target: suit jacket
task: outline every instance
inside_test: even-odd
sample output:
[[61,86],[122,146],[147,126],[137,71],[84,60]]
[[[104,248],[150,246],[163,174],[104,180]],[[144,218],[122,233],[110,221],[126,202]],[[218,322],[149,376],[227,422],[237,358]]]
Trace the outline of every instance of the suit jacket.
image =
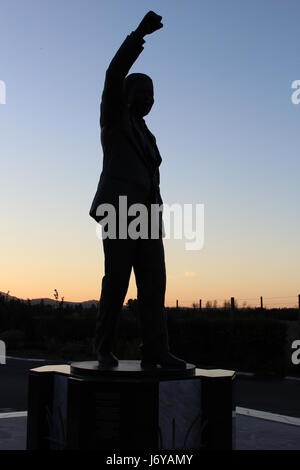
[[146,204],[150,202],[162,204],[159,185],[160,181],[159,172],[159,166],[161,162],[161,157],[157,147],[155,137],[146,126],[146,131],[152,145],[152,153],[147,146],[134,117],[124,102],[123,93],[123,81],[131,67],[143,49],[144,40],[132,32],[124,41],[112,60],[106,72],[104,88],[102,95],[100,115],[101,141],[103,152],[103,166],[98,185],[89,213],[97,222],[102,221],[96,214],[97,207],[103,203],[111,203],[117,210],[120,195],[126,195],[128,206],[134,203],[142,203]]

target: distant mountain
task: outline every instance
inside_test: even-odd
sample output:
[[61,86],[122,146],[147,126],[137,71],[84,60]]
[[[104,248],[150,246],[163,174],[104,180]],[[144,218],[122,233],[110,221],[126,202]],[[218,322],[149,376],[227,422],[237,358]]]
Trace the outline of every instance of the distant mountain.
[[[18,298],[16,297],[1,291],[0,292],[0,296],[3,296],[9,299],[12,299],[17,300]],[[20,298],[19,300],[21,300]]]
[[[72,306],[81,304],[83,308],[89,308],[93,305],[98,305],[98,301],[96,300],[91,300],[80,302],[76,302],[68,301],[64,300],[64,304]],[[55,305],[57,301],[55,299],[45,298],[38,298],[34,299],[29,299],[31,303],[32,305],[37,304],[38,304],[42,301],[47,305]],[[0,295],[2,295],[9,299],[15,300],[19,300],[25,302],[29,301],[28,300],[28,299],[22,299],[11,295],[0,291]]]

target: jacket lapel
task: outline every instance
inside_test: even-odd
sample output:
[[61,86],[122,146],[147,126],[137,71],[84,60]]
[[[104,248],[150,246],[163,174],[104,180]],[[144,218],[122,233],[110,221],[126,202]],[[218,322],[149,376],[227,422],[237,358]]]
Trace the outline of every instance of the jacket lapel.
[[[144,120],[144,122],[145,130],[152,144],[154,151],[154,156],[152,151],[151,153],[150,151],[151,157],[151,158],[155,160],[156,165],[158,166],[160,165],[162,160],[157,146],[156,143],[156,139],[155,137],[148,128],[145,122]],[[145,146],[145,140],[141,130],[136,122],[134,118],[131,117],[132,124],[136,134],[138,136],[139,144],[140,147],[143,151],[143,155],[148,155],[149,151]]]
[[157,166],[159,166],[161,164],[162,160],[159,150],[156,144],[156,139],[155,137],[148,128],[145,122],[145,126],[148,134],[152,142],[153,146],[155,150],[155,155]]
[[131,115],[129,115],[130,127],[130,131],[128,135],[132,144],[136,149],[138,151],[138,155],[140,156],[147,168],[151,170],[149,163],[149,161],[146,150],[144,144],[143,138],[141,134],[141,132],[138,127]]
[[143,132],[139,129],[138,125],[135,120],[131,115],[130,118],[133,130],[136,137],[138,141],[138,145],[140,149],[140,150],[143,154],[143,156],[146,152],[146,149],[144,144],[144,140],[141,132]]
[[[147,168],[150,168],[149,161],[146,148],[145,148],[143,136],[141,135],[141,131],[135,121],[135,120],[129,112],[128,115],[128,121],[127,132],[123,134],[128,138],[137,151],[138,154],[143,161]],[[157,166],[159,166],[162,160],[158,149],[156,144],[156,140],[153,134],[149,130],[146,125],[147,131],[153,143],[155,151],[157,163]]]

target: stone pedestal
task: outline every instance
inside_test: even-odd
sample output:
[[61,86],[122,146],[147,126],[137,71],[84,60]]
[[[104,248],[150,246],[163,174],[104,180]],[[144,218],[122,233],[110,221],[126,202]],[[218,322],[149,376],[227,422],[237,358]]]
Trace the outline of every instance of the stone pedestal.
[[85,362],[59,366],[45,366],[32,369],[29,374],[29,391],[27,445],[27,449],[72,449],[109,450],[140,450],[153,451],[178,449],[187,450],[212,449],[233,449],[235,438],[233,413],[234,409],[233,390],[235,371],[197,369],[189,363],[185,370],[159,368],[155,369],[141,369],[139,361],[120,361],[118,368],[99,368],[98,362]]

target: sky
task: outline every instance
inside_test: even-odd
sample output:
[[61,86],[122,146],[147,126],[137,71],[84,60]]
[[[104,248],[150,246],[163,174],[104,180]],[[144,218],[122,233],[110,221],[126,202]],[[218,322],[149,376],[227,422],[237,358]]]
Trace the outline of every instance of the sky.
[[[218,299],[219,303],[232,296],[254,305],[262,294],[268,305],[295,305],[300,292],[299,145],[300,106],[291,102],[291,83],[300,78],[300,62],[298,50],[300,3],[296,0],[225,0],[149,1],[143,0],[0,0],[1,21],[0,36],[0,78],[6,85],[6,104],[0,104],[0,147],[1,169],[0,202],[1,225],[0,238],[0,290],[22,298],[53,297],[54,288],[67,300],[76,301],[99,299],[104,266],[102,243],[96,235],[96,222],[88,215],[102,168],[102,151],[100,142],[99,107],[106,69],[123,40],[136,28],[147,11],[152,10],[161,15],[164,27],[145,39],[144,50],[129,72],[145,72],[153,78],[155,103],[145,121],[156,138],[161,155],[161,193],[165,204],[181,203],[204,204],[205,245],[199,251],[186,251],[184,240],[164,240],[167,274],[166,305],[190,305],[194,302]],[[126,299],[137,297],[133,273]]]

